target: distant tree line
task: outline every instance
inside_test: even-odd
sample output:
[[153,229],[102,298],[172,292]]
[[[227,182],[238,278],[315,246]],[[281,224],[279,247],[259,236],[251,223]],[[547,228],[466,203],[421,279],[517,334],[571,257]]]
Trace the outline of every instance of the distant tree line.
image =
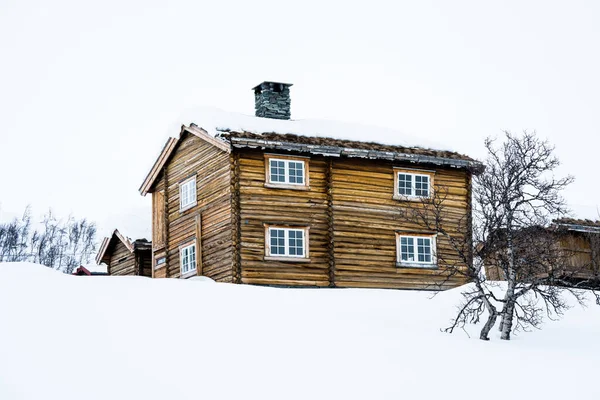
[[0,223],[0,262],[29,262],[38,263],[70,274],[76,267],[90,262],[92,254],[96,252],[96,224],[85,219],[77,219],[71,216],[65,220],[57,219],[51,210],[43,216],[41,223],[32,223],[31,210],[28,206],[20,219],[16,218],[9,222]]

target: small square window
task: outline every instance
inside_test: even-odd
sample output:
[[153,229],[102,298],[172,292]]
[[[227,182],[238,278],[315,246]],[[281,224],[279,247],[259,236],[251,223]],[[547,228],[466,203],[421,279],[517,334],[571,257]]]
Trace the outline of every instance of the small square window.
[[269,245],[265,252],[267,256],[298,258],[305,258],[307,255],[306,240],[307,242],[307,228],[295,228],[269,227],[267,230],[267,238]]
[[394,198],[399,199],[412,199],[427,198],[431,197],[431,188],[432,176],[424,173],[415,173],[403,171],[395,171],[395,187]]
[[308,161],[288,158],[271,158],[271,156],[266,156],[267,163],[266,164],[268,169],[266,173],[267,179],[267,185],[279,186],[291,189],[297,188],[301,189],[307,187],[307,162]]
[[421,267],[435,266],[435,236],[420,236],[398,235],[397,247],[398,255],[398,262],[400,266]]

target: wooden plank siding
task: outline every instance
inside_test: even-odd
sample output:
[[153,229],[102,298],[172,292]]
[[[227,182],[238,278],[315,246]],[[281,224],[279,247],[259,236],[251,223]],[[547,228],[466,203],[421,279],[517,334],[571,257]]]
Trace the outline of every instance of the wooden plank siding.
[[147,250],[142,250],[136,251],[137,259],[137,267],[141,276],[152,277],[152,253],[149,249]]
[[[152,241],[154,249],[159,249],[164,248],[165,244],[165,220],[164,216],[165,212],[165,197],[163,190],[152,193]],[[163,183],[162,181],[159,183]]]
[[[415,165],[400,164],[387,161],[349,158],[328,158],[313,155],[310,159],[309,172],[310,189],[296,190],[265,187],[265,153],[257,150],[236,150],[239,154],[239,195],[241,243],[241,283],[292,286],[323,286],[434,289],[433,285],[445,281],[447,273],[443,264],[436,269],[396,267],[396,234],[397,230],[422,231],[421,227],[408,224],[401,216],[409,207],[420,207],[420,203],[393,199],[394,189],[394,166],[415,169]],[[265,224],[309,226],[310,262],[265,260]],[[446,204],[449,217],[446,227],[457,235],[466,235],[459,231],[459,221],[468,216],[470,175],[467,171],[456,169],[435,169],[435,186],[447,188],[448,194]],[[444,253],[444,259],[452,260],[452,252],[446,240],[438,236],[437,251]],[[445,282],[444,287],[455,287],[465,282],[456,279]]]
[[120,240],[115,240],[112,249],[108,266],[108,275],[137,275],[137,262],[135,254],[130,251]]
[[[230,180],[230,163],[229,154],[196,136],[187,133],[180,142],[154,185],[153,197],[158,196],[160,191],[164,191],[164,196],[153,201],[154,206],[164,203],[163,221],[153,220],[153,238],[157,239],[162,235],[166,246],[153,246],[154,257],[166,252],[167,262],[154,271],[154,277],[180,277],[179,247],[197,239],[197,272],[221,282],[232,282],[232,240]],[[181,211],[180,202],[179,183],[193,176],[196,176],[196,192],[197,204],[191,208]],[[163,225],[165,230],[163,235],[158,231]],[[159,213],[155,210],[153,214]]]

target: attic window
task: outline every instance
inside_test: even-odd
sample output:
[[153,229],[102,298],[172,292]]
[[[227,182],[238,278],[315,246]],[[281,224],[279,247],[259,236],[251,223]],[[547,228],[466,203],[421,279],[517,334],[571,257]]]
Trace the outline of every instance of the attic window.
[[308,189],[308,171],[309,159],[301,157],[294,157],[278,155],[265,155],[265,165],[266,169],[265,174],[265,186],[275,188],[297,189],[304,190]]
[[192,176],[194,177],[189,178],[184,181],[180,182],[179,186],[180,198],[180,211],[184,211],[196,205],[197,204],[196,181],[196,176]]

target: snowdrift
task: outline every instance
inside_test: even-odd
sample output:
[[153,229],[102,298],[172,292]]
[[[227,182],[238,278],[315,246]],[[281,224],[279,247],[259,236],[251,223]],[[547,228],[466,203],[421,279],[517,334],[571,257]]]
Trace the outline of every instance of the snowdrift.
[[0,264],[0,400],[27,399],[129,399],[437,399],[506,399],[505,387],[514,399],[600,398],[598,379],[600,352],[600,307],[573,307],[560,322],[547,322],[541,331],[518,334],[512,342],[499,341],[497,333],[491,342],[478,341],[476,327],[470,327],[471,339],[462,330],[452,335],[440,332],[451,316],[460,296],[460,290],[446,291],[434,297],[428,292],[344,289],[282,289],[221,284],[203,280],[155,280],[139,277],[68,276],[35,264]]

